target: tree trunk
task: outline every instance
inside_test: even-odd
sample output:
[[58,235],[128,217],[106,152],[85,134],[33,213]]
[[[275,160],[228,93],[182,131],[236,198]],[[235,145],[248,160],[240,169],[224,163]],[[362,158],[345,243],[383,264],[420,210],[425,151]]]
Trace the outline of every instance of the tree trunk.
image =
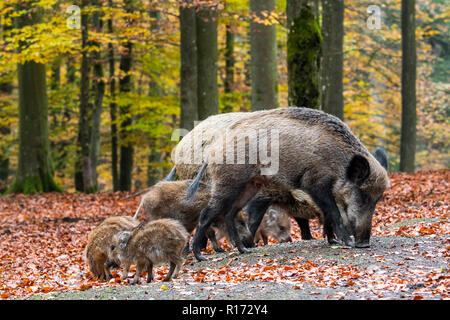
[[[161,165],[162,161],[162,152],[156,148],[159,144],[158,141],[163,139],[157,139],[151,138],[149,142],[150,151],[148,156],[147,177],[147,186],[151,186],[155,184],[160,181],[163,175],[163,169]],[[149,14],[153,19],[150,25],[150,29],[152,33],[160,33],[161,13],[159,10],[151,10]],[[164,95],[164,89],[160,86],[158,82],[150,78],[149,85],[149,96],[156,97]],[[165,142],[159,141],[163,143]]]
[[287,9],[286,7],[288,29],[287,52],[288,78],[288,99],[289,105],[312,108],[319,108],[320,91],[319,90],[319,77],[321,46],[322,38],[319,24],[314,14],[313,6],[309,2],[311,0],[287,0]]
[[233,110],[233,106],[229,101],[231,95],[234,82],[234,66],[235,62],[234,55],[234,34],[231,29],[231,25],[226,25],[226,38],[225,61],[225,73],[224,90],[226,98],[224,112],[230,112]]
[[[9,146],[5,146],[0,148],[0,194],[6,191],[8,182],[9,172]],[[11,71],[9,74],[2,75],[2,80],[0,84],[0,96],[11,96],[13,88],[12,83],[13,76]],[[10,127],[8,122],[8,124],[0,126],[0,135],[3,136],[10,135],[11,131]],[[3,24],[0,16],[1,35],[3,39],[3,34],[5,31],[9,31],[12,27]],[[8,105],[9,101],[9,98],[2,99],[2,103],[0,105],[0,114],[2,114],[3,102]]]
[[[97,172],[97,160],[99,155],[100,139],[100,127],[102,108],[103,100],[105,89],[105,83],[103,79],[104,74],[103,71],[101,51],[99,50],[93,52],[93,80],[94,102],[91,121],[90,140],[89,161],[91,177],[90,175],[90,184],[92,187],[92,192],[98,191]],[[93,13],[93,23],[94,31],[98,32],[98,33],[102,31],[102,23],[98,11]],[[99,0],[91,2],[96,6],[100,8]],[[93,45],[100,48],[100,44],[93,41]]]
[[[82,47],[81,76],[80,105],[79,140],[81,148],[81,165],[82,191],[86,193],[92,193],[97,191],[95,169],[92,164],[92,139],[93,133],[96,129],[92,124],[93,119],[97,116],[94,111],[94,108],[89,101],[89,76],[91,60],[87,51],[89,39],[88,28],[88,15],[82,12],[81,17]],[[89,0],[82,0],[82,9],[89,4]],[[76,174],[80,175],[79,168],[77,168]]]
[[[109,82],[111,101],[109,108],[110,108],[110,115],[111,123],[110,127],[111,133],[111,151],[112,173],[113,191],[119,191],[119,183],[118,160],[118,142],[117,119],[117,105],[115,101],[116,97],[116,88],[115,71],[114,50],[113,46],[110,42],[108,45],[109,75],[110,79]],[[113,32],[113,23],[112,19],[108,19],[108,31],[111,35]],[[113,7],[112,0],[109,0],[109,7]]]
[[[277,89],[277,60],[276,25],[265,25],[261,23],[251,22],[250,24],[250,48],[251,62],[250,66],[251,90],[251,107],[253,111],[267,109],[276,108],[278,104]],[[263,12],[271,13],[275,8],[275,0],[250,0],[250,5],[251,13],[264,20]]]
[[344,0],[323,0],[323,14],[322,31],[323,39],[322,50],[323,54],[322,67],[322,110],[343,119],[343,61],[344,11]]
[[400,171],[410,172],[414,172],[415,168],[416,132],[416,89],[415,85],[416,79],[416,55],[415,32],[415,0],[402,0],[401,18],[402,40],[402,86],[401,90],[402,100],[401,140],[400,161]]
[[218,17],[217,12],[217,7],[205,4],[199,6],[196,16],[197,53],[197,70],[198,72],[197,79],[198,116],[201,121],[209,116],[218,113],[218,97],[217,74],[218,53],[217,34]]
[[180,6],[180,54],[181,58],[180,79],[180,127],[185,129],[190,130],[194,127],[194,121],[198,120],[198,113],[197,106],[198,102],[197,95],[197,52],[196,29],[196,22],[195,7],[191,5],[192,6]]
[[[124,191],[130,191],[132,187],[132,176],[133,164],[134,150],[132,142],[130,140],[130,135],[126,130],[132,123],[132,116],[130,113],[130,105],[119,107],[120,116],[123,120],[120,125],[121,132],[120,133],[120,162],[119,185],[119,190]],[[131,92],[131,75],[128,73],[131,71],[132,63],[132,43],[128,41],[123,44],[124,49],[121,55],[119,68],[125,76],[119,80],[119,88],[120,92],[125,94]],[[126,11],[131,14],[132,11],[132,0],[125,1]]]
[[[15,180],[8,190],[9,193],[33,193],[37,191],[43,192],[56,191],[61,191],[53,179],[53,170],[51,161],[50,146],[48,134],[48,105],[46,87],[46,73],[44,64],[29,61],[18,65],[19,112],[19,153],[18,168],[16,173]],[[20,28],[40,22],[41,18],[41,10],[31,12],[27,12],[17,18],[17,27]],[[25,6],[19,4],[17,12],[27,9],[29,4]]]

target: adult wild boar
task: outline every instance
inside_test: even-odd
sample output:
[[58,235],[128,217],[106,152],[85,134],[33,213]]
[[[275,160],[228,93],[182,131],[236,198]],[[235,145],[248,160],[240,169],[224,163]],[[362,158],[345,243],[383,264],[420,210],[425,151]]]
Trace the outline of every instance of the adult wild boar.
[[[172,151],[171,158],[175,165],[168,177],[168,180],[173,179],[176,171],[180,179],[194,179],[197,175],[204,160],[205,150],[212,144],[231,126],[236,122],[245,118],[259,114],[260,111],[250,113],[248,112],[237,112],[214,115],[209,117],[201,122],[182,139]],[[294,213],[288,212],[296,221],[300,227],[302,239],[307,240],[313,239],[310,232],[308,219],[316,217],[316,214],[312,215],[309,209],[309,212],[300,214],[297,212]],[[268,192],[260,192],[249,202],[249,207],[258,209],[264,207],[266,209],[271,205],[267,202]],[[286,210],[292,209],[295,199],[291,197],[289,203],[283,203],[284,198],[290,197],[288,195],[280,196],[279,193],[272,193],[273,201],[281,207],[287,204]],[[254,237],[257,231],[259,223],[248,224]],[[210,183],[210,178],[207,172],[203,176],[202,181]],[[247,247],[253,247],[253,245],[243,244]],[[252,223],[253,215],[252,215],[249,222]],[[304,207],[304,204],[299,207]]]
[[[358,247],[369,247],[371,220],[376,204],[381,197],[389,182],[386,171],[353,134],[346,124],[336,117],[320,111],[306,108],[291,107],[257,112],[236,121],[218,138],[205,149],[204,160],[209,163],[208,172],[212,185],[212,194],[208,206],[202,210],[199,223],[193,241],[193,250],[197,260],[206,260],[200,253],[201,242],[208,227],[218,215],[224,215],[229,233],[241,253],[248,252],[237,235],[233,218],[261,189],[283,191],[292,195],[299,202],[307,203],[312,210],[321,214],[324,224],[324,230],[329,242],[334,242],[336,237],[346,245],[353,245],[350,235],[354,236],[354,245]],[[258,227],[265,212],[271,203],[270,198],[266,201],[248,208],[250,222]]]

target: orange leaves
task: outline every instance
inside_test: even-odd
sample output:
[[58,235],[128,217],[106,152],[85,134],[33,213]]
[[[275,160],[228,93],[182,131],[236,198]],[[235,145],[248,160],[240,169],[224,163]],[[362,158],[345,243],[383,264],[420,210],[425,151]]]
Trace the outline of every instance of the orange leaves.
[[[61,193],[49,193],[42,195],[12,195],[0,198],[0,298],[25,297],[35,294],[66,290],[87,290],[91,288],[104,286],[113,287],[126,285],[127,281],[120,280],[118,271],[112,273],[113,277],[109,282],[99,280],[90,274],[83,258],[83,252],[89,232],[105,218],[114,215],[132,215],[139,202],[139,197],[127,197],[130,193],[101,193],[93,195]],[[384,261],[389,263],[390,255],[396,255],[395,242],[388,250],[395,250],[386,254],[378,252],[371,255],[372,262],[377,263],[377,268],[357,267],[349,264],[341,264],[334,260],[314,259],[307,256],[310,252],[303,247],[280,252],[278,257],[263,251],[255,254],[257,262],[247,263],[234,254],[224,260],[220,267],[216,267],[216,262],[223,260],[218,258],[202,269],[195,270],[196,262],[189,255],[176,281],[206,283],[223,282],[233,285],[246,281],[254,281],[288,283],[298,290],[311,286],[315,288],[342,288],[361,292],[373,290],[409,291],[408,286],[416,288],[410,293],[405,293],[408,298],[414,299],[427,298],[427,292],[445,297],[449,295],[450,277],[447,269],[439,270],[421,269],[416,265],[419,258],[450,257],[450,240],[446,239],[435,249],[418,252],[414,246],[401,261],[395,261],[395,267],[402,268],[402,272],[385,269]],[[425,236],[430,237],[441,234],[450,234],[449,212],[450,194],[449,190],[450,170],[419,172],[413,175],[398,173],[390,175],[392,185],[377,206],[373,219],[373,235]],[[357,250],[333,250],[347,263],[352,255],[363,255]],[[154,269],[155,281],[162,281],[168,271],[167,264]],[[310,221],[312,235],[317,239],[322,239],[322,227],[315,221]],[[302,241],[298,225],[293,220],[291,234],[294,241]],[[233,250],[225,240],[220,243],[228,251]],[[130,271],[130,277],[135,271],[134,265]],[[288,261],[282,254],[289,254]],[[276,243],[269,239],[269,244]],[[408,277],[403,271],[408,270]]]
[[425,227],[421,227],[419,231],[420,234],[432,234],[436,233],[434,229],[430,227],[430,228]]
[[413,175],[404,173],[394,173],[390,175],[391,186],[385,193],[384,197],[378,204],[373,219],[373,235],[390,235],[413,236],[440,234],[449,234],[450,202],[450,189],[449,185],[450,177],[450,170],[438,170],[436,171],[421,171]]
[[83,291],[86,290],[90,289],[92,286],[92,284],[81,284],[79,288],[79,290]]

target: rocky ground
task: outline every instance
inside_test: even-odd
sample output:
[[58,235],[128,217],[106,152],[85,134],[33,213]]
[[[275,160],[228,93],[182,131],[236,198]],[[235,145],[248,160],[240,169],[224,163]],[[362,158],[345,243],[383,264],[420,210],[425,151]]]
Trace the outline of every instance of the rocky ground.
[[[369,249],[347,249],[337,246],[329,246],[324,240],[300,241],[284,244],[277,244],[255,248],[248,254],[241,255],[235,250],[207,255],[208,261],[195,263],[190,255],[188,264],[178,278],[168,284],[159,280],[146,284],[143,276],[139,285],[123,285],[116,287],[93,288],[81,291],[66,291],[35,295],[27,299],[241,299],[245,300],[264,299],[300,300],[307,299],[448,299],[449,293],[448,247],[450,243],[448,234],[416,237],[392,236],[373,237]],[[291,272],[284,277],[263,279],[244,279],[240,281],[211,281],[206,278],[204,282],[192,281],[192,276],[187,276],[189,272],[207,271],[213,274],[225,269],[246,272],[248,268],[262,266],[262,260],[266,268],[272,266],[276,271]],[[297,269],[284,270],[285,266],[291,266],[299,261],[312,266],[305,269],[305,278],[299,277]],[[332,274],[325,273],[325,266]]]

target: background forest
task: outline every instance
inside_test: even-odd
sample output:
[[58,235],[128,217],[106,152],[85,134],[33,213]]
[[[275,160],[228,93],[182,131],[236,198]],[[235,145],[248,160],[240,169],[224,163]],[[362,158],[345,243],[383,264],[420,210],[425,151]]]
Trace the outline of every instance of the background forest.
[[[273,0],[227,1],[65,0],[5,0],[0,3],[0,191],[17,191],[17,175],[19,168],[20,144],[39,135],[29,124],[29,137],[19,135],[19,124],[31,119],[38,131],[47,125],[50,152],[41,157],[48,161],[55,189],[86,192],[141,189],[163,178],[172,166],[170,153],[180,133],[177,128],[192,129],[194,122],[217,112],[245,111],[294,105],[324,109],[340,116],[328,108],[339,104],[327,90],[342,94],[343,120],[372,152],[379,145],[388,151],[391,172],[400,170],[400,156],[402,107],[402,31],[401,26],[402,0],[361,1]],[[417,0],[415,6],[416,87],[415,106],[417,115],[415,169],[448,168],[450,164],[449,69],[450,62],[449,29],[450,10],[446,1]],[[339,47],[339,26],[343,26],[341,51],[332,51]],[[38,106],[35,112],[25,112],[28,98],[28,105]],[[342,84],[341,89],[335,91],[329,84]],[[332,59],[340,54],[341,62]]]

